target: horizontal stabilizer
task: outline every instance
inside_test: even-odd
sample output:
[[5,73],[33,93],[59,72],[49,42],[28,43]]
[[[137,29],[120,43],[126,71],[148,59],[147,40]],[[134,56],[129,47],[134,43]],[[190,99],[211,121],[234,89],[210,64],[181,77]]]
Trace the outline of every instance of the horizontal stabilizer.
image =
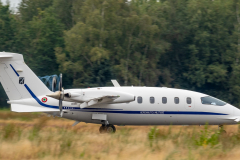
[[42,107],[31,106],[27,105],[17,104],[11,104],[11,111],[16,112],[59,112],[59,110],[57,109]]
[[[10,54],[5,53],[7,54],[0,54],[0,58],[10,58],[14,56]],[[2,53],[4,53],[3,51]]]

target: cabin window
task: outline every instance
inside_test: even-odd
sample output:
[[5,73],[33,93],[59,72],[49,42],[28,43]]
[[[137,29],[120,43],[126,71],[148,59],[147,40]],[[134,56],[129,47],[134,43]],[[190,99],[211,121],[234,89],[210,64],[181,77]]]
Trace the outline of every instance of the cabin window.
[[226,103],[218,99],[214,98],[210,96],[205,96],[207,97],[201,97],[201,100],[202,104],[210,105],[223,106],[226,104]]
[[174,99],[175,104],[179,104],[179,99],[180,98],[176,97]]
[[187,97],[186,100],[187,104],[191,104],[192,102],[191,98],[189,97]]
[[150,97],[150,102],[151,104],[155,103],[155,98],[154,97]]
[[165,104],[167,103],[167,98],[166,97],[162,97],[162,103]]
[[139,96],[137,99],[138,104],[139,103],[142,103],[142,97]]

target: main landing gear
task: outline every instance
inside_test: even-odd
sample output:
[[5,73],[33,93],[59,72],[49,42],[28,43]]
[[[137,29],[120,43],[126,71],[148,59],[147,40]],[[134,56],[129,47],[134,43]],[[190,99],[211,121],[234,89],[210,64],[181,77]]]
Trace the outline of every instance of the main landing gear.
[[114,125],[108,124],[107,125],[103,124],[102,125],[99,129],[100,133],[115,133],[116,131],[116,129]]

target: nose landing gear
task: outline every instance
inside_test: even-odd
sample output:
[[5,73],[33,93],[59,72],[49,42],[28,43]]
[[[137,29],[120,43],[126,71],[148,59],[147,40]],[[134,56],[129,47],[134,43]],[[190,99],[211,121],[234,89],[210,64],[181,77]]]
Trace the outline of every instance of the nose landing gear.
[[108,124],[107,125],[103,124],[102,125],[99,129],[100,133],[115,133],[116,131],[116,129],[114,125]]

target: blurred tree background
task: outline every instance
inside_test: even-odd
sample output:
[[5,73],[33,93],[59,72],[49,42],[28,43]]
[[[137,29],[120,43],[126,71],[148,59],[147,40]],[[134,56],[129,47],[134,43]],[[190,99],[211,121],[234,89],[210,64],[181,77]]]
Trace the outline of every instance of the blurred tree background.
[[[25,61],[38,76],[64,73],[64,88],[81,87],[111,86],[110,79],[117,79],[121,85],[168,87],[182,88],[205,93],[214,96],[240,107],[240,8],[240,0],[130,0],[22,0],[16,13],[10,10],[8,5],[0,4],[0,51],[20,53],[24,55]],[[6,106],[7,97],[1,87],[0,92],[0,106]]]

